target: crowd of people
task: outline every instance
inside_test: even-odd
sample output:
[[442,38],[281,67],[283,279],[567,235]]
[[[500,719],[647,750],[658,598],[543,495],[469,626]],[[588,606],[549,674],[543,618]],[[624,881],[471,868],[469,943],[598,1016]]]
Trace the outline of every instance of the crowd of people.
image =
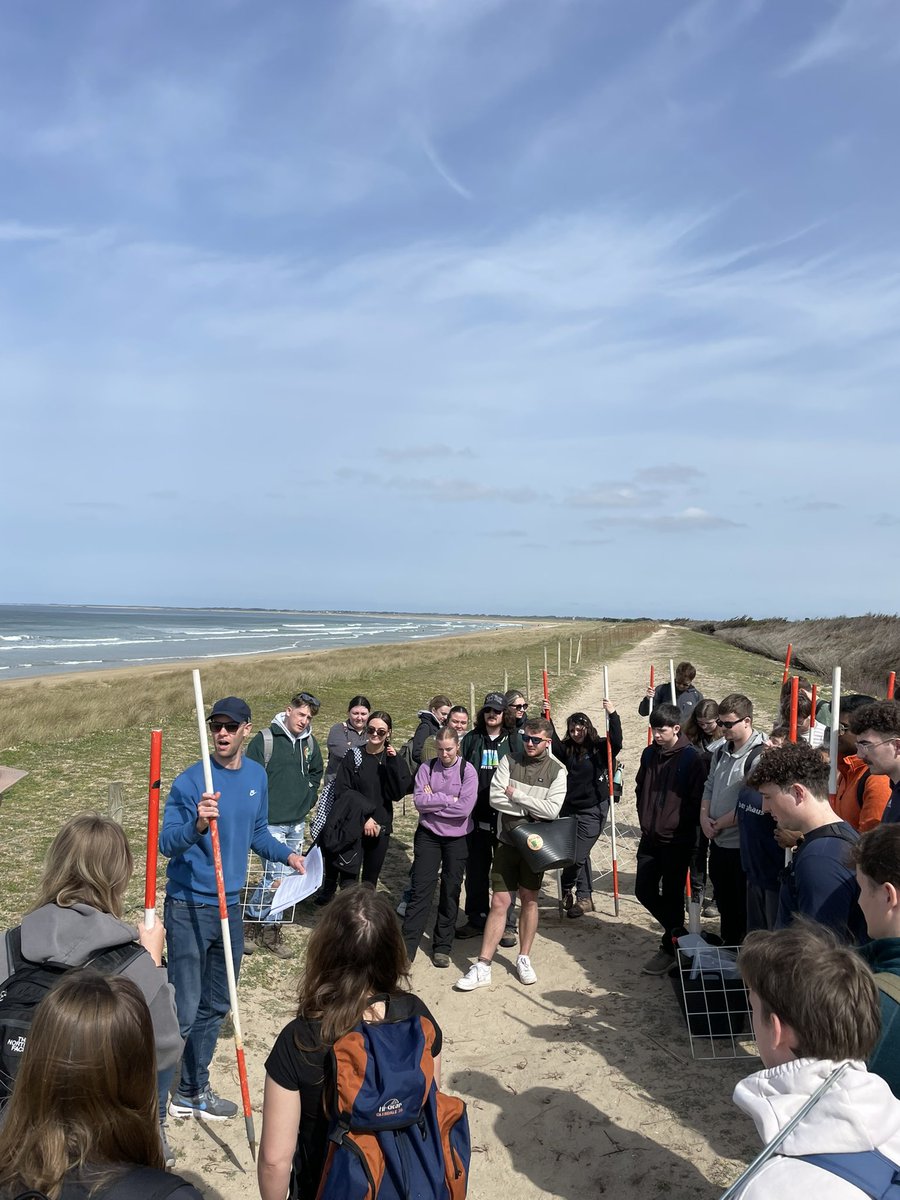
[[[327,734],[327,764],[311,727],[321,705],[312,693],[300,690],[266,728],[253,735],[247,702],[228,696],[210,708],[212,792],[198,762],[172,781],[158,844],[168,859],[163,928],[134,928],[121,919],[134,860],[117,824],[88,814],[68,821],[52,844],[37,901],[0,947],[0,980],[33,963],[65,968],[65,977],[38,1007],[0,1132],[0,1189],[38,1188],[50,1197],[140,1193],[115,1190],[128,1173],[174,1166],[166,1116],[222,1121],[238,1114],[237,1105],[213,1090],[208,1069],[229,1003],[227,956],[210,831],[217,824],[233,972],[254,949],[292,956],[271,899],[287,871],[305,871],[304,847],[314,841],[324,855],[324,883],[315,900],[322,910],[307,946],[296,1016],[280,1034],[267,1061],[258,1186],[263,1200],[316,1196],[326,1158],[329,1047],[354,1028],[419,1016],[430,1029],[434,1080],[440,1086],[440,1027],[408,985],[409,967],[422,947],[437,887],[439,893],[428,950],[434,967],[449,968],[454,940],[480,939],[477,956],[453,986],[462,993],[492,985],[491,963],[499,947],[516,948],[516,975],[524,986],[538,981],[533,959],[543,875],[532,857],[558,819],[568,818],[573,845],[561,875],[564,912],[573,920],[593,911],[591,853],[607,822],[623,728],[614,702],[604,696],[601,733],[587,712],[572,712],[558,729],[545,708],[531,717],[523,693],[490,691],[474,716],[441,693],[430,699],[411,738],[396,747],[391,715],[357,694]],[[859,695],[841,697],[834,791],[829,793],[829,740],[802,679],[795,713],[786,689],[778,722],[768,734],[754,727],[753,701],[736,691],[716,702],[702,697],[691,663],[680,663],[673,682],[644,695],[638,710],[651,727],[634,782],[640,836],[633,893],[660,928],[659,944],[642,969],[648,976],[671,973],[690,902],[708,917],[705,935],[738,950],[765,1070],[738,1087],[735,1098],[770,1141],[826,1080],[828,1094],[746,1185],[745,1196],[782,1195],[813,1171],[828,1171],[827,1196],[860,1196],[833,1161],[812,1163],[806,1155],[875,1151],[900,1164],[900,914],[900,704]],[[77,1007],[88,1041],[91,1021],[103,1024],[106,1055],[140,1043],[154,1069],[151,1098],[144,1074],[129,1080],[101,1055],[88,1068],[80,1041],[58,1063],[59,1088],[96,1088],[101,1096],[83,1102],[130,1109],[103,1137],[81,1130],[88,1118],[74,1106],[78,1137],[64,1136],[66,1152],[35,1149],[36,1132],[68,1120],[64,1106],[33,1089],[38,1055],[54,1044]],[[395,804],[410,793],[418,815],[408,887],[396,908],[377,887],[392,835]],[[263,880],[246,895],[249,851],[265,861]],[[845,1115],[859,1104],[880,1114],[867,1132]],[[156,1132],[134,1131],[134,1113],[153,1113]],[[196,1193],[179,1180],[178,1200]],[[25,1128],[34,1164],[22,1155]]]

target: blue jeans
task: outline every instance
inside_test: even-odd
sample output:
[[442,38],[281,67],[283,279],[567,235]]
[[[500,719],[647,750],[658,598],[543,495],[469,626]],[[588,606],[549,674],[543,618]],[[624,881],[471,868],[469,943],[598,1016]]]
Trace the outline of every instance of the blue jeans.
[[[262,881],[254,892],[247,907],[245,917],[248,921],[262,921],[267,924],[284,921],[284,912],[272,917],[270,911],[274,892],[277,886],[286,875],[293,874],[293,869],[284,864],[266,860]],[[304,839],[304,822],[268,825],[269,833],[278,841],[287,846],[291,852],[301,853]]]
[[[213,1056],[221,1023],[231,1006],[228,988],[221,923],[218,906],[197,904],[166,897],[164,911],[169,980],[174,987],[177,1013],[182,1036],[186,1038],[182,1061],[179,1093],[194,1097],[209,1083],[209,1065]],[[243,931],[239,903],[233,903],[228,909],[231,943],[236,979],[239,973],[243,949]],[[174,1071],[160,1073],[161,1117],[165,1113],[162,1104]]]

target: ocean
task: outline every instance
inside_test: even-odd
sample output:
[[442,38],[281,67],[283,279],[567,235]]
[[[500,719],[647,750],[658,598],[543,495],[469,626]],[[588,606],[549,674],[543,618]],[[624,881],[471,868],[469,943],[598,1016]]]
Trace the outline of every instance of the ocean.
[[258,610],[149,608],[45,605],[0,605],[0,680],[159,663],[339,648],[354,645],[402,642],[496,628],[510,623],[497,620],[415,615],[383,616],[371,614]]

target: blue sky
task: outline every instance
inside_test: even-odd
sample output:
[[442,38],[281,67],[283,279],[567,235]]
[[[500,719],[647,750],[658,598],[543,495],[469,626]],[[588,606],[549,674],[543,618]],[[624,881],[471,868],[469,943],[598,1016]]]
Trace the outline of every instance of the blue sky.
[[104,0],[75,5],[9,0],[0,14],[0,398],[2,409],[3,601],[674,615],[809,614],[892,610],[900,581],[896,400],[900,351],[900,248],[897,223],[900,26],[895,0],[641,0],[191,0],[191,4]]

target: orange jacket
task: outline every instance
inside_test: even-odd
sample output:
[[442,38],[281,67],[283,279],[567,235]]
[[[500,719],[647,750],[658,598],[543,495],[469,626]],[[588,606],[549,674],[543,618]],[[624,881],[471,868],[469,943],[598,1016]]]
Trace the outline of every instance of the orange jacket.
[[833,809],[841,818],[862,833],[879,824],[891,795],[891,779],[885,775],[870,775],[864,784],[862,804],[858,801],[858,785],[862,777],[868,769],[866,764],[857,754],[838,758],[838,771],[837,794]]

